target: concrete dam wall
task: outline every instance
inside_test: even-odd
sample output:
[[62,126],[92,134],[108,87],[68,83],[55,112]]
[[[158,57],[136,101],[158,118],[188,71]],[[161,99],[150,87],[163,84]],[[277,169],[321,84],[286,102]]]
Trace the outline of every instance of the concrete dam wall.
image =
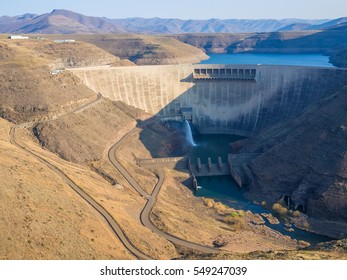
[[96,68],[83,68],[70,70],[76,75],[90,88],[115,101],[121,101],[161,117],[173,118],[183,117],[192,121],[196,128],[202,133],[226,133],[250,136],[267,126],[288,118],[294,117],[308,106],[324,97],[334,93],[347,84],[347,69],[333,68],[254,65],[169,65],[165,66],[102,67]]

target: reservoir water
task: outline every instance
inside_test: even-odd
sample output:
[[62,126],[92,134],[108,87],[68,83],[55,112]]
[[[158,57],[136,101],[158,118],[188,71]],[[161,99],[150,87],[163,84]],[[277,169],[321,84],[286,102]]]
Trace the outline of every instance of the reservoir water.
[[201,62],[200,64],[254,64],[277,65],[307,66],[328,67],[334,67],[329,61],[329,57],[321,54],[270,54],[248,53],[238,53],[236,54],[207,54],[210,58]]
[[[195,196],[212,198],[216,201],[219,201],[226,205],[238,210],[249,210],[255,213],[270,213],[270,211],[248,200],[244,197],[245,189],[240,188],[234,181],[231,176],[212,176],[210,177],[198,177],[197,180],[200,187],[195,193]],[[191,146],[187,154],[191,159],[192,163],[196,162],[196,158],[200,157],[202,163],[207,163],[207,157],[211,157],[213,163],[217,163],[217,157],[221,156],[224,163],[227,159],[227,154],[231,152],[230,142],[231,143],[244,137],[229,135],[208,135],[194,134],[194,141],[197,146]],[[269,227],[293,238],[299,240],[303,240],[312,244],[332,240],[330,238],[305,231],[294,227],[294,232],[289,232],[285,230],[284,220],[279,225],[272,225],[268,222],[265,223]]]

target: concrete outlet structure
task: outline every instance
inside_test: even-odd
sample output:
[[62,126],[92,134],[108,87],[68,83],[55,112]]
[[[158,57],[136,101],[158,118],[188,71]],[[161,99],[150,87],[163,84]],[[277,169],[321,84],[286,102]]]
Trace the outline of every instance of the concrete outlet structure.
[[169,65],[161,66],[101,67],[72,69],[71,71],[77,76],[90,88],[113,100],[123,102],[164,118],[188,118],[201,133],[221,133],[251,136],[267,126],[282,120],[294,117],[311,104],[325,97],[334,93],[347,84],[347,69],[333,68],[254,65]]

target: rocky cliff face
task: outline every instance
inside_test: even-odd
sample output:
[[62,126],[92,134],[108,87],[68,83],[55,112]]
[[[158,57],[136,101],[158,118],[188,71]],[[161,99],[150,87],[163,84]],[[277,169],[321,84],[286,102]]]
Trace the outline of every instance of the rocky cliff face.
[[260,33],[216,34],[182,34],[173,36],[177,39],[183,42],[197,47],[202,49],[208,53],[238,53],[243,52],[266,53],[321,53],[331,55],[331,62],[338,67],[346,67],[347,63],[346,55],[347,37],[347,24],[341,24],[336,27],[321,31],[314,30],[283,32]]
[[315,218],[347,222],[347,86],[334,95],[317,103],[306,110],[297,118],[273,126],[252,139],[247,140],[242,152],[258,152],[262,154],[250,162],[247,167],[251,181],[250,185],[249,196],[255,199],[273,202],[284,196],[290,197],[294,207],[299,207],[306,210],[308,215]]
[[347,48],[342,48],[344,49],[341,49],[331,53],[330,58],[331,63],[338,67],[342,67],[346,68],[347,66]]

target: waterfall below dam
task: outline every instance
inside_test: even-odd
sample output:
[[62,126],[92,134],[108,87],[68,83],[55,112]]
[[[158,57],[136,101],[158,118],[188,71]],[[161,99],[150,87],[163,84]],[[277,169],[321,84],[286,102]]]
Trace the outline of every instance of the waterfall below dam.
[[183,123],[183,130],[186,136],[186,139],[187,141],[190,145],[195,146],[197,145],[194,141],[192,132],[191,127],[188,121],[186,119]]

